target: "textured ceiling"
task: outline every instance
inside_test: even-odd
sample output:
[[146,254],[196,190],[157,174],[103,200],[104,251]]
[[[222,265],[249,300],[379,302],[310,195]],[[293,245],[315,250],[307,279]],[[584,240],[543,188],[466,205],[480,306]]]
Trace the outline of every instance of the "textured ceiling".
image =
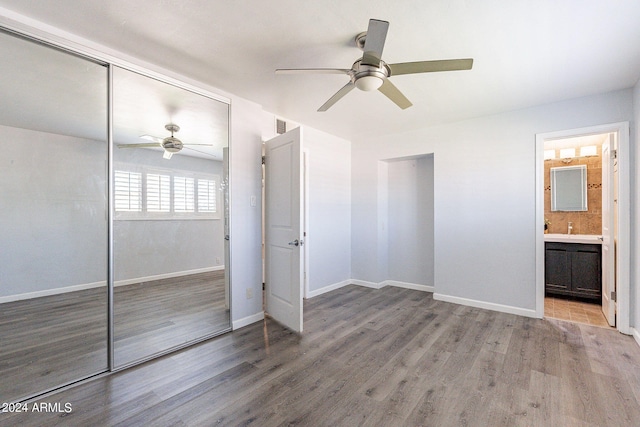
[[[392,2],[376,0],[321,0],[302,2],[293,0],[247,1],[169,0],[64,0],[50,1],[0,0],[4,13],[18,13],[200,81],[261,104],[268,112],[348,138],[399,132],[420,127],[631,87],[640,76],[640,1],[552,0],[525,1],[401,0]],[[342,75],[274,75],[274,69],[317,67],[348,68],[362,54],[353,44],[354,35],[366,29],[370,17],[390,21],[383,59],[388,63],[473,57],[474,70],[391,77],[394,84],[415,104],[404,112],[379,93],[353,91],[324,114],[315,111],[349,79]]]

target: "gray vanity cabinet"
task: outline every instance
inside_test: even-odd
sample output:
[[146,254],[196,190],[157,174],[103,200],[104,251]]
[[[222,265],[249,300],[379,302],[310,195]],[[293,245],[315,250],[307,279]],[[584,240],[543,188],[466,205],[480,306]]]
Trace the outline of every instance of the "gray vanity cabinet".
[[601,296],[602,271],[601,266],[601,244],[586,244],[551,242],[545,242],[545,273],[546,295],[562,295],[599,300]]

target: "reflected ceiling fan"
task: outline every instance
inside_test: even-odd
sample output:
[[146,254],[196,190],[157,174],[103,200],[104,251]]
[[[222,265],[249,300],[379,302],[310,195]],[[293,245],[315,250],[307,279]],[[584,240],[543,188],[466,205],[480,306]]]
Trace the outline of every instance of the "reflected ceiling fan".
[[170,159],[172,155],[180,151],[187,146],[211,146],[214,144],[185,144],[178,138],[174,137],[174,133],[180,131],[180,126],[170,123],[164,126],[167,131],[171,132],[170,136],[163,138],[156,137],[148,135],[142,135],[141,138],[152,141],[148,143],[126,144],[117,144],[118,148],[131,148],[160,147],[164,149],[163,158]]
[[371,91],[377,89],[402,109],[409,108],[413,104],[403,95],[397,87],[390,82],[389,77],[398,75],[445,71],[468,70],[472,68],[473,59],[438,60],[388,64],[381,59],[389,24],[387,21],[370,19],[367,31],[357,35],[355,39],[356,45],[365,52],[361,58],[356,60],[350,69],[315,68],[311,69],[277,69],[275,74],[345,74],[350,77],[350,81],[336,93],[317,110],[321,112],[326,111],[355,87],[364,91]]

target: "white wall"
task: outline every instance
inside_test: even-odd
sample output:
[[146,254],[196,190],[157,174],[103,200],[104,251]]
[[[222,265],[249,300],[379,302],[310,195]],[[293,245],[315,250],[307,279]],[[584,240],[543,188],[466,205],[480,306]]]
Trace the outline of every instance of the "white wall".
[[[114,237],[114,281],[148,280],[159,276],[186,273],[203,269],[224,268],[224,220],[221,211],[218,219],[184,219],[174,218],[163,220],[115,219],[113,231]],[[114,154],[114,169],[122,168],[129,171],[145,173],[149,168],[153,170],[182,171],[215,175],[222,178],[222,162],[178,154],[174,155],[170,160],[163,159],[162,152],[145,149],[115,149]],[[221,201],[222,192],[217,195]]]
[[624,90],[449,124],[421,129],[400,134],[352,141],[352,198],[352,278],[378,283],[385,279],[376,268],[381,233],[376,205],[378,198],[378,160],[434,153],[435,257],[435,297],[529,315],[535,315],[535,134],[540,133],[632,120],[632,90]]
[[106,281],[107,261],[106,173],[107,146],[105,142],[96,141],[5,126],[0,126],[0,205],[0,298]]
[[[262,135],[270,134],[273,123],[270,116],[258,105],[240,98],[232,98],[231,112],[230,180],[231,214],[230,236],[231,240],[231,277],[232,325],[237,328],[261,319],[263,315],[262,296],[262,215],[261,211],[262,201]],[[252,207],[250,202],[253,195],[256,199],[256,205]],[[247,299],[247,289],[251,290],[253,298]]]
[[[106,143],[61,135],[4,126],[0,126],[0,144],[3,154],[0,158],[0,178],[6,185],[0,186],[1,213],[0,218],[0,241],[4,245],[0,255],[0,297],[40,295],[62,288],[74,289],[106,283],[107,242],[106,229]],[[114,246],[115,280],[143,279],[166,274],[224,266],[223,219],[172,220],[114,220]],[[176,155],[169,163],[163,159],[160,152],[145,150],[118,150],[118,160],[134,166],[142,163],[148,166],[222,175],[221,162]]]
[[309,263],[307,268],[310,296],[316,295],[324,290],[329,290],[343,284],[351,278],[351,145],[348,141],[305,126],[303,139],[303,149],[307,152],[308,166],[308,191],[309,223],[307,227],[307,246]]

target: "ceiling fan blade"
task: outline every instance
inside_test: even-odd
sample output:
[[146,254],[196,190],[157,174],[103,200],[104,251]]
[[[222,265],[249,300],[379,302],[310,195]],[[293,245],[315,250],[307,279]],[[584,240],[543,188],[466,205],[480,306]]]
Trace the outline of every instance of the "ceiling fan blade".
[[159,147],[159,143],[138,143],[136,144],[117,144],[118,149],[119,148],[136,148],[155,147]]
[[184,148],[185,150],[189,150],[194,152],[215,158],[217,158],[218,157],[214,154],[209,153],[186,146]]
[[368,29],[366,35],[364,47],[364,53],[362,61],[363,65],[379,66],[381,59],[389,24],[389,22],[374,19],[370,19]]
[[150,141],[156,142],[160,144],[162,142],[162,138],[161,138],[146,134],[142,135],[141,134],[140,138],[143,139]]
[[465,59],[443,60],[424,61],[391,64],[387,64],[390,70],[390,76],[419,73],[447,71],[468,70],[472,68],[473,62],[473,58],[469,58]]
[[322,68],[310,68],[308,69],[276,69],[275,73],[278,74],[349,74],[353,71],[350,69],[344,69]]
[[387,79],[385,79],[382,85],[378,90],[381,92],[402,109],[405,109],[413,105],[400,91],[400,90]]
[[183,146],[213,146],[213,144],[207,144],[191,143],[183,143]]
[[172,157],[174,153],[170,152],[165,150],[163,156],[163,158],[169,160],[167,159],[171,159],[171,157]]
[[351,81],[344,86],[327,101],[316,111],[321,112],[326,111],[355,87],[355,86]]

